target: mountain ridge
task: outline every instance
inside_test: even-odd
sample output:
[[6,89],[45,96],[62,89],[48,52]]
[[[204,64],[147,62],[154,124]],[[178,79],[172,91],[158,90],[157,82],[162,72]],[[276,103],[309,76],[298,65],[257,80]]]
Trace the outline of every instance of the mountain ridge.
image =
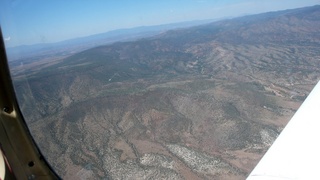
[[80,50],[91,48],[98,45],[109,44],[113,42],[122,41],[130,41],[138,39],[144,37],[152,36],[154,35],[170,29],[180,28],[184,28],[192,26],[206,23],[211,22],[217,20],[211,19],[204,20],[198,20],[182,22],[166,24],[149,26],[143,26],[113,30],[107,32],[95,34],[87,36],[69,39],[57,42],[49,43],[40,43],[29,45],[23,45],[12,47],[6,48],[9,61],[16,60],[23,58],[30,57],[43,54],[44,53],[50,53],[50,51],[57,51],[57,49],[60,49],[59,53],[65,52],[64,48],[65,49],[74,49],[78,51]]

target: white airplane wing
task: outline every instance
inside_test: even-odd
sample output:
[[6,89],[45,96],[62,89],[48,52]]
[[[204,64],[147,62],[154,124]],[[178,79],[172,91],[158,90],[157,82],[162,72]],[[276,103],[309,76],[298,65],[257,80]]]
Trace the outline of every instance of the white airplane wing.
[[279,136],[261,160],[248,177],[247,180],[267,180],[290,179],[320,179],[320,81],[318,83],[303,103]]

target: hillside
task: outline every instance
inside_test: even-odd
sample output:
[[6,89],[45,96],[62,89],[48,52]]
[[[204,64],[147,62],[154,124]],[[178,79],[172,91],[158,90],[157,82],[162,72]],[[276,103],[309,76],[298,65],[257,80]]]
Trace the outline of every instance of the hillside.
[[132,179],[244,179],[260,159],[319,79],[320,65],[320,6],[304,8],[246,16],[178,30],[173,30],[151,37],[129,42],[119,42],[109,45],[96,47],[50,63],[14,72],[15,86],[20,105],[30,128],[44,155],[61,176],[67,179],[83,176],[93,179]]

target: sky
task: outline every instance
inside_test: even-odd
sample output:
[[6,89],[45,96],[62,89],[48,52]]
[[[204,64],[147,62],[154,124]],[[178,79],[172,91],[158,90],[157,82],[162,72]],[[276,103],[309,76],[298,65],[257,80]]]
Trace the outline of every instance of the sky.
[[203,19],[217,19],[227,17],[235,17],[250,14],[296,8],[320,4],[320,0],[219,0],[103,0],[20,0],[0,0],[0,23],[5,42],[6,47],[12,47],[22,45],[28,45],[40,43],[49,43],[96,34],[118,29],[142,26],[147,26]]

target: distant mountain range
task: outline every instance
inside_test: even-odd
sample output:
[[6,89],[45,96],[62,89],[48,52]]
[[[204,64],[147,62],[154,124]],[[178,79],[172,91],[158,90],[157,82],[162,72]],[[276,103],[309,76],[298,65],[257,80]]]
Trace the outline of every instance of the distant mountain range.
[[172,29],[181,28],[185,28],[198,25],[212,22],[218,20],[211,19],[209,20],[199,20],[168,24],[159,25],[151,26],[144,26],[132,28],[115,30],[107,32],[84,37],[76,38],[59,42],[53,43],[43,43],[31,45],[24,45],[13,47],[7,48],[7,54],[9,58],[9,61],[43,55],[44,54],[48,55],[67,54],[71,52],[73,53],[90,48],[97,46],[109,44],[118,41],[130,41],[145,37],[149,37],[166,31]]
[[183,30],[171,31],[165,34],[159,35],[167,39],[176,37],[178,38],[185,37],[186,40],[193,43],[203,41],[203,42],[216,41],[226,43],[238,44],[249,43],[259,43],[263,44],[268,43],[304,43],[304,42],[316,44],[320,42],[319,29],[319,25],[318,21],[320,17],[319,9],[320,5],[311,7],[264,13],[256,15],[252,15],[220,21]]
[[[299,46],[311,46],[316,47],[320,45],[320,38],[319,33],[320,25],[319,21],[320,13],[320,6],[305,8],[260,14],[220,21],[188,28],[169,30],[159,34],[160,30],[167,29],[173,25],[167,25],[152,27],[146,27],[115,31],[104,34],[91,36],[82,39],[78,39],[57,43],[60,47],[77,42],[81,44],[90,44],[85,42],[108,42],[104,37],[100,41],[98,37],[111,36],[119,41],[112,44],[100,46],[82,51],[64,59],[59,63],[42,70],[44,72],[48,69],[52,72],[59,73],[68,69],[73,71],[77,71],[87,66],[77,66],[77,64],[90,63],[90,68],[105,68],[103,71],[111,76],[116,73],[123,73],[121,79],[129,78],[138,77],[148,74],[167,74],[170,72],[183,73],[192,71],[199,73],[197,68],[189,69],[187,64],[197,60],[198,62],[194,67],[202,66],[207,68],[211,66],[212,70],[206,70],[211,73],[220,66],[226,66],[227,63],[223,63],[213,66],[214,61],[206,60],[216,46],[234,45],[269,46],[273,45],[280,46],[296,45]],[[142,28],[144,37],[152,30],[157,30],[158,34],[150,37],[141,39],[134,41],[119,42],[120,36],[128,40],[129,34],[135,37],[141,34]],[[233,60],[232,65],[239,71],[243,69],[236,68],[237,65],[242,66],[239,61]],[[271,60],[267,66],[274,64]],[[58,68],[62,66],[66,67],[62,70]],[[294,63],[292,58],[289,62]],[[273,67],[276,69],[281,65]],[[137,71],[132,71],[133,67]],[[285,62],[279,62],[280,65]],[[263,71],[267,70],[265,66]],[[57,68],[54,72],[51,70]],[[174,25],[176,27],[182,25]]]

